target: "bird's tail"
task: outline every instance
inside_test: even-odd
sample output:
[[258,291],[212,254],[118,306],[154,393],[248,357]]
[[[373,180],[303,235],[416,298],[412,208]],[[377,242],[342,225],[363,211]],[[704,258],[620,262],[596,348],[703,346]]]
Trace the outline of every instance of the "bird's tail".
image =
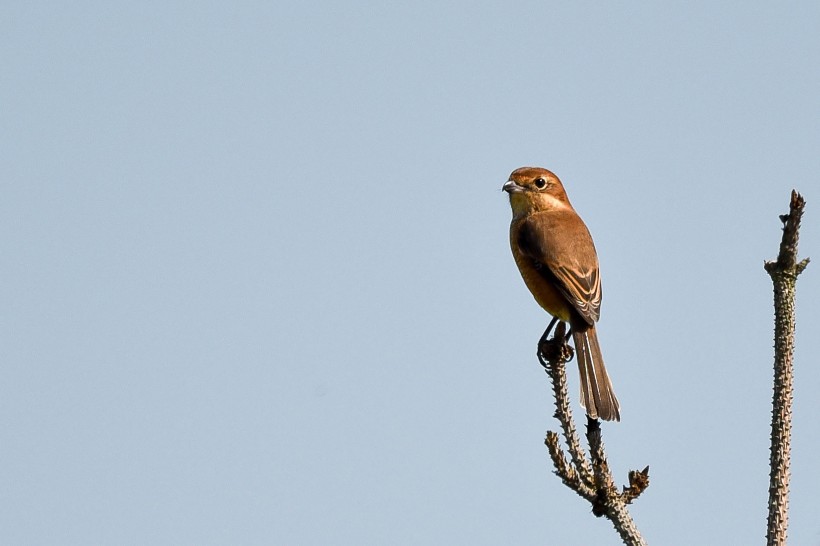
[[588,416],[592,418],[598,418],[609,421],[620,421],[619,405],[606,370],[594,326],[590,326],[582,332],[573,328],[573,338],[580,372],[581,400]]

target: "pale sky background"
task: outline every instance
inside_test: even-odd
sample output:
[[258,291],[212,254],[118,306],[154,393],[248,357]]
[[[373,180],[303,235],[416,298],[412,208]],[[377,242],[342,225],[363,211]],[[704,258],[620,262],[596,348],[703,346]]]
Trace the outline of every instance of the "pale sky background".
[[[808,199],[799,255],[817,258],[799,280],[790,545],[820,545],[818,450],[820,236],[820,2],[741,2],[419,2],[406,3],[6,2],[0,8],[0,181],[1,334],[0,343],[0,544],[269,545],[580,545],[620,543],[611,525],[554,477],[542,437],[556,427],[548,382],[533,353],[547,319],[520,280],[508,247],[509,204],[499,187],[521,165],[544,165],[560,175],[599,247],[604,292],[600,341],[622,406],[622,423],[604,425],[606,447],[620,483],[630,470],[651,466],[651,486],[631,512],[651,545],[763,544],[765,535],[772,350],[771,283],[761,264],[775,257],[791,188]],[[569,371],[577,411],[577,369]]]

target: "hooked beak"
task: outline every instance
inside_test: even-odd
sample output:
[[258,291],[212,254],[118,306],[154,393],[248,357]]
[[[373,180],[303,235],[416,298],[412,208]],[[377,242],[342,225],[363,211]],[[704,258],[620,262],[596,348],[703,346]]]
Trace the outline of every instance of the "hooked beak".
[[502,186],[502,190],[507,192],[510,194],[522,192],[524,191],[524,188],[516,183],[514,180],[509,180]]

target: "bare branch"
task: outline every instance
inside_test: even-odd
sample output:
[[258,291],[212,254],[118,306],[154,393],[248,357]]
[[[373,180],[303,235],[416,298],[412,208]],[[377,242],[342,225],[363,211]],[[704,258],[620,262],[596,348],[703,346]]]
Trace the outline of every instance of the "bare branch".
[[790,470],[790,448],[792,413],[793,379],[793,355],[795,324],[794,306],[797,277],[809,263],[808,258],[797,263],[797,252],[800,224],[805,202],[800,194],[792,190],[789,214],[779,216],[784,225],[777,261],[764,263],[764,267],[772,278],[774,290],[775,324],[775,344],[773,406],[771,429],[769,505],[767,528],[767,544],[782,546],[786,544],[788,522],[788,501]]
[[608,464],[602,441],[600,421],[588,418],[586,435],[591,456],[588,460],[579,438],[570,407],[565,366],[572,357],[572,349],[566,343],[566,328],[564,323],[559,323],[552,338],[547,339],[550,328],[540,340],[537,355],[552,383],[556,409],[555,416],[561,424],[562,431],[570,456],[568,460],[560,444],[559,434],[551,431],[547,433],[545,442],[556,472],[564,484],[591,503],[593,514],[599,517],[605,516],[611,521],[625,544],[639,546],[645,544],[626,507],[649,486],[648,467],[641,471],[630,471],[629,476],[629,486],[623,486],[623,492],[618,492]]

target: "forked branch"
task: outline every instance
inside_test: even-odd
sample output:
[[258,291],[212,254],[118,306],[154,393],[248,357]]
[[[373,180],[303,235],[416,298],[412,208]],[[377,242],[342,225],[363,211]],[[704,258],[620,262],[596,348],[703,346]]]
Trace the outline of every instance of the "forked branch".
[[548,331],[540,340],[537,353],[539,360],[551,379],[556,409],[555,416],[559,422],[569,455],[569,459],[561,445],[559,434],[551,431],[547,433],[545,442],[557,474],[566,485],[591,504],[593,513],[598,517],[605,516],[611,521],[626,545],[646,545],[625,506],[639,497],[649,484],[649,467],[629,473],[629,485],[618,491],[608,464],[602,441],[600,423],[597,419],[588,418],[586,436],[590,452],[589,459],[582,447],[572,415],[567,388],[567,382],[565,365],[573,357],[573,350],[566,342],[566,330],[564,322],[560,322],[555,329],[554,337],[547,339]]

